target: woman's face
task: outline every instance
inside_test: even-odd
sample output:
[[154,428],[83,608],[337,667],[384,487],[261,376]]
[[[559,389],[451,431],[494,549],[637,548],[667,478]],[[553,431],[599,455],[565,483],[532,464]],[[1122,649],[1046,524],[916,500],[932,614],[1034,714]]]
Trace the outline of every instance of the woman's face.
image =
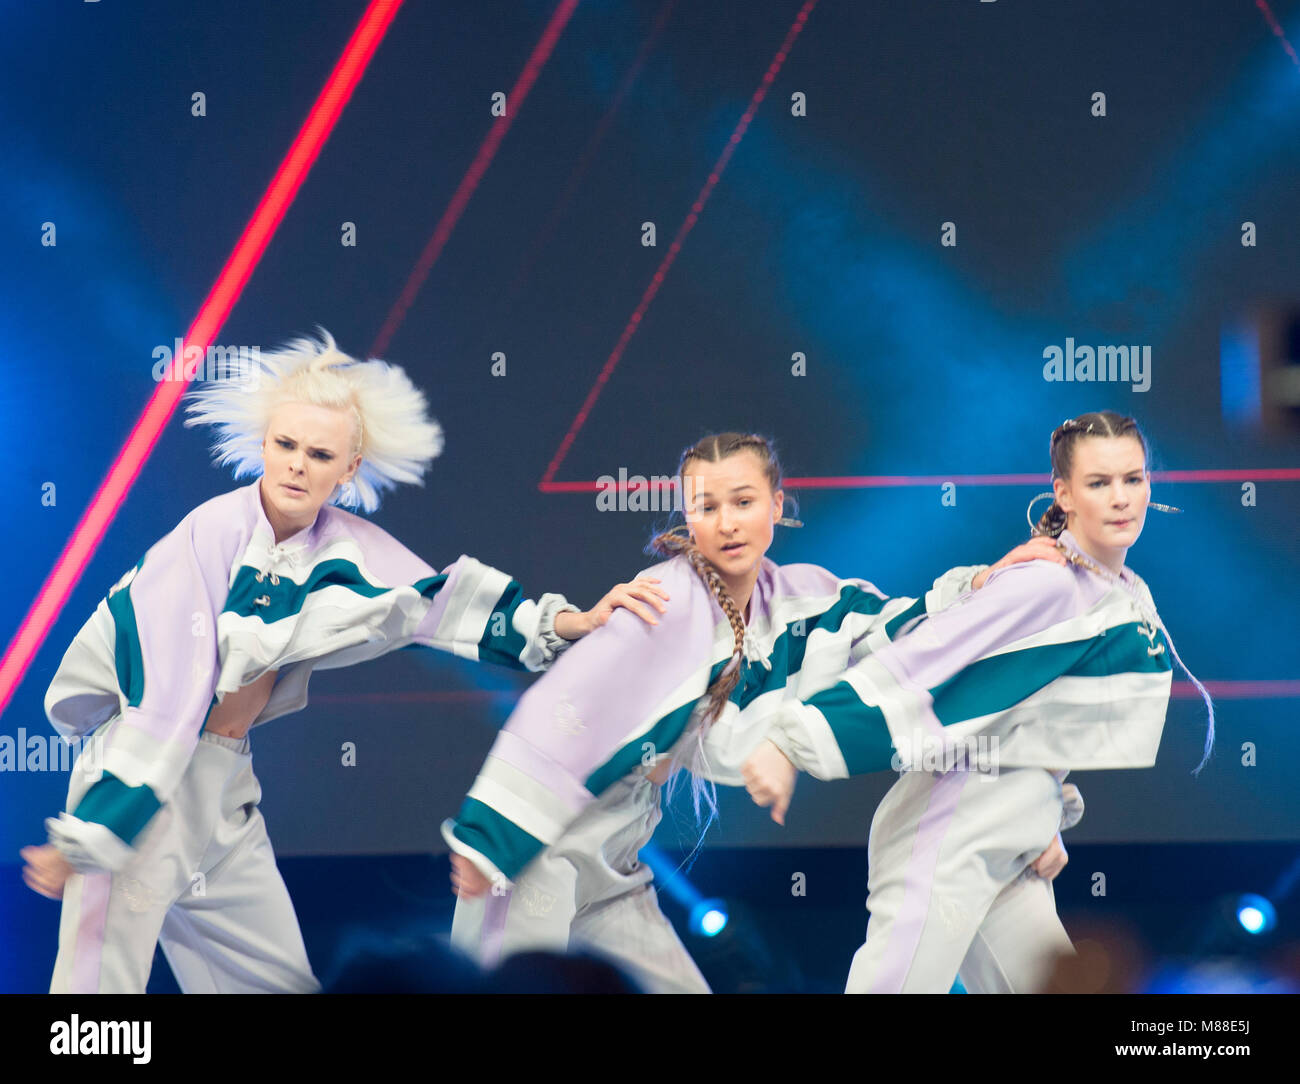
[[1135,543],[1142,531],[1150,495],[1150,484],[1141,443],[1133,436],[1113,437],[1090,436],[1077,440],[1070,477],[1053,481],[1057,502],[1067,516],[1067,527],[1089,553],[1100,558],[1121,557]]
[[783,491],[773,493],[757,453],[745,448],[715,463],[689,460],[683,472],[684,506],[687,522],[697,548],[718,570],[725,580],[742,581],[755,572],[772,541],[775,523],[782,517]]
[[351,411],[298,402],[290,402],[279,405],[272,414],[263,444],[264,473],[260,490],[274,527],[299,528],[309,526],[338,486],[351,480],[362,461],[359,454],[354,454],[355,424]]

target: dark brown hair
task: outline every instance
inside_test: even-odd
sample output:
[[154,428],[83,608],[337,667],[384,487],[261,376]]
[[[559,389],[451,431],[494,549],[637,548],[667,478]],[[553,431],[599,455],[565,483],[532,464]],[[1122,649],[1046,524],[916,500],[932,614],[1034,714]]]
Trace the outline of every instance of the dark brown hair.
[[[1065,422],[1053,432],[1050,443],[1050,454],[1053,478],[1068,479],[1073,469],[1074,453],[1079,441],[1087,437],[1132,437],[1137,440],[1149,465],[1149,445],[1135,420],[1112,411],[1103,411],[1085,414]],[[1195,686],[1207,707],[1208,723],[1203,755],[1193,774],[1198,774],[1207,764],[1212,751],[1215,733],[1214,702],[1203,685],[1181,660],[1171,636],[1154,610],[1150,616],[1163,632],[1174,660]],[[1066,515],[1055,499],[1035,526],[1033,534],[1058,537],[1066,527]]]
[[[1052,433],[1049,450],[1053,478],[1068,480],[1072,472],[1075,453],[1079,441],[1087,437],[1133,437],[1139,442],[1145,459],[1149,461],[1149,448],[1136,420],[1113,411],[1103,411],[1085,414],[1065,422]],[[1054,499],[1033,529],[1033,534],[1058,537],[1066,527],[1066,513]]]

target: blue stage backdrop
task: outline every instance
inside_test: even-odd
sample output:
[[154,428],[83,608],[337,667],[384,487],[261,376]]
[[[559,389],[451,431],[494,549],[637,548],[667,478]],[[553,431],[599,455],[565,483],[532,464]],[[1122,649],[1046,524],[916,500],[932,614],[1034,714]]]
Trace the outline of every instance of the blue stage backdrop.
[[[380,349],[425,388],[447,444],[422,488],[395,493],[375,519],[439,568],[466,552],[513,574],[533,594],[556,589],[585,604],[652,562],[641,551],[664,511],[599,509],[595,493],[539,485],[672,473],[679,449],[710,430],[751,429],[776,437],[791,477],[859,481],[793,486],[805,528],[778,533],[775,560],[816,562],[898,594],[919,592],[950,565],[992,561],[1026,536],[1025,504],[1047,485],[1047,436],[1066,417],[1105,407],[1137,415],[1154,443],[1157,498],[1186,511],[1151,518],[1129,561],[1146,579],[1185,661],[1217,694],[1220,740],[1211,766],[1195,779],[1206,712],[1180,683],[1154,770],[1085,774],[1080,842],[1282,840],[1299,838],[1296,653],[1300,318],[1300,67],[1254,3],[1216,0],[1071,4],[762,0],[520,1],[408,2],[402,6],[215,342],[263,350],[322,324],[354,355]],[[0,625],[9,644],[152,393],[159,360],[192,322],[366,7],[360,0],[70,3],[7,5],[0,52],[1,419],[9,444]],[[362,667],[317,674],[307,710],[252,733],[266,814],[281,855],[442,851],[437,825],[454,811],[528,677],[409,651]],[[174,416],[19,684],[0,725],[15,747],[48,731],[41,699],[65,647],[111,584],[194,505],[234,486]],[[861,845],[886,778],[800,786],[785,830],[733,791],[710,838],[729,845]],[[66,772],[0,771],[0,854],[44,839],[43,819],[61,809]],[[1108,380],[1079,379],[1083,348],[1123,347],[1129,369]],[[1274,0],[1271,14],[1300,38],[1300,3]],[[866,476],[907,477],[908,485],[861,484]]]

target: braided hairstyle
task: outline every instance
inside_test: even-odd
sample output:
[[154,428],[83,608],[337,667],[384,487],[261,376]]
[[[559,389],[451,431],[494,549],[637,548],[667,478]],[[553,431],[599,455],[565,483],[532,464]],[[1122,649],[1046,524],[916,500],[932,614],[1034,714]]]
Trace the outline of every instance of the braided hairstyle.
[[[744,618],[717,571],[690,539],[688,527],[680,525],[654,536],[648,548],[651,553],[667,557],[684,555],[712,593],[729,621],[734,635],[734,650],[730,662],[707,691],[708,703],[703,726],[708,727],[719,717],[739,679],[745,631]],[[753,451],[758,457],[773,493],[781,488],[782,478],[781,468],[771,443],[760,435],[729,432],[707,436],[683,451],[677,469],[679,485],[691,461],[715,463],[745,450]]]
[[[1053,478],[1068,479],[1072,473],[1075,449],[1079,441],[1087,437],[1132,437],[1139,442],[1145,459],[1149,460],[1148,445],[1135,419],[1110,411],[1103,411],[1085,414],[1065,422],[1052,433],[1049,450]],[[1033,529],[1033,536],[1058,537],[1066,529],[1067,515],[1054,499]]]
[[[692,542],[687,525],[680,524],[655,536],[647,547],[648,552],[665,557],[684,556],[715,598],[729,621],[734,637],[734,649],[730,661],[702,697],[705,707],[695,742],[697,758],[704,759],[703,734],[720,716],[739,681],[746,625],[744,618],[717,570]],[[708,436],[682,451],[677,470],[677,483],[684,489],[684,472],[692,461],[715,463],[747,449],[757,455],[773,494],[782,487],[782,470],[771,442],[758,435],[727,432]],[[709,825],[717,814],[716,788],[691,771],[690,786],[695,817],[699,832],[695,846],[681,864],[687,868],[698,853]],[[666,796],[670,806],[678,778],[675,770],[671,776]],[[683,753],[679,751],[674,758],[674,764],[681,766]],[[707,819],[702,816],[702,804],[707,804],[709,811]]]
[[[1050,453],[1053,478],[1067,479],[1072,472],[1075,448],[1080,440],[1090,436],[1111,437],[1132,437],[1139,442],[1145,459],[1150,460],[1148,443],[1134,419],[1111,410],[1085,414],[1065,422],[1051,434]],[[1199,692],[1207,708],[1208,723],[1202,758],[1192,774],[1198,774],[1206,766],[1213,749],[1215,734],[1215,718],[1213,701],[1205,687],[1181,660],[1171,635],[1158,614],[1153,612],[1152,616],[1164,634],[1174,660]],[[1032,530],[1035,536],[1046,535],[1056,539],[1066,527],[1066,514],[1054,500]]]

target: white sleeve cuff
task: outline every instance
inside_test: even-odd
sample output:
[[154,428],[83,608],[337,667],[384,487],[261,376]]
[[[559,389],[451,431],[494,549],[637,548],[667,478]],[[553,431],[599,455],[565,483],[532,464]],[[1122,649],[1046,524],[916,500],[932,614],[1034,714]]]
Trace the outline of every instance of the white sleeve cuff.
[[927,613],[933,614],[947,608],[964,595],[973,590],[973,580],[975,576],[989,567],[988,565],[954,567],[935,580],[931,590],[926,594],[925,599]]
[[539,611],[537,633],[537,642],[542,652],[542,668],[549,666],[555,658],[570,646],[572,642],[560,636],[555,630],[555,619],[560,612],[581,612],[577,606],[569,603],[562,594],[544,594],[538,601]]
[[492,882],[494,887],[501,885],[508,888],[512,886],[511,881],[485,856],[459,839],[454,835],[455,821],[449,818],[441,824],[441,835],[451,851],[470,860],[480,872]]
[[64,811],[58,819],[48,817],[45,821],[49,842],[54,845],[78,873],[86,873],[121,870],[137,853],[105,826],[94,822],[85,822]]
[[784,703],[767,737],[776,745],[798,770],[821,780],[844,779],[850,775],[837,742],[823,714],[815,707],[795,701]]
[[1060,830],[1064,831],[1075,826],[1083,816],[1085,805],[1078,787],[1071,783],[1066,783],[1062,785],[1063,811]]

